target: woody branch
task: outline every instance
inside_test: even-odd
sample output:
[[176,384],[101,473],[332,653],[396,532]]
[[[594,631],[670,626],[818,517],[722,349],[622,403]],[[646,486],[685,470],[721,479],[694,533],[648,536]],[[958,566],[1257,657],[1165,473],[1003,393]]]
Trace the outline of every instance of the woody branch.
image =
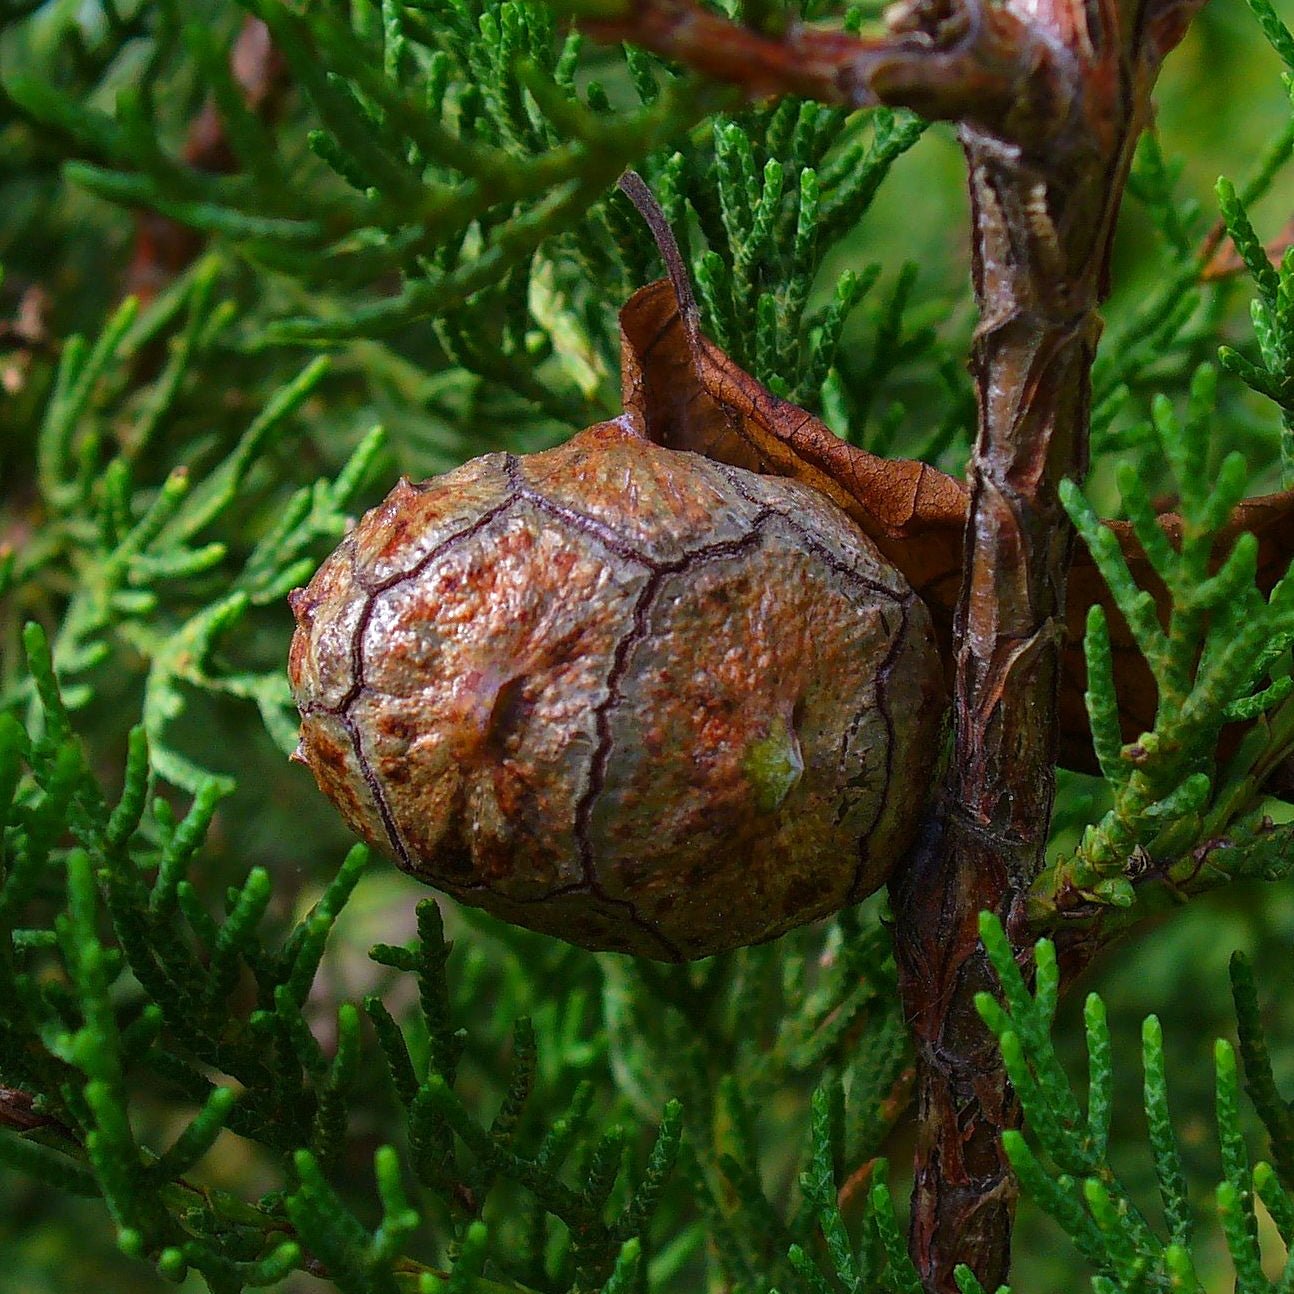
[[971,503],[956,634],[952,761],[921,842],[891,883],[902,994],[917,1045],[919,1124],[910,1244],[927,1290],[952,1294],[955,1265],[965,1261],[990,1290],[1006,1278],[1015,1190],[1001,1148],[1001,1132],[1018,1121],[1018,1111],[993,1043],[974,1009],[974,996],[993,982],[977,937],[977,914],[986,908],[1001,915],[1023,958],[1029,942],[1020,897],[1041,868],[1053,800],[1061,618],[1073,537],[1056,495],[1061,478],[1082,476],[1087,463],[1090,370],[1100,327],[1096,309],[1106,294],[1110,243],[1130,160],[1161,60],[1180,38],[1202,0],[1007,0],[991,8],[981,0],[922,0],[890,12],[891,35],[872,40],[792,24],[780,35],[752,31],[683,0],[646,0],[596,23],[595,35],[638,43],[757,94],[790,93],[861,106],[880,102],[958,123],[970,175],[974,285],[981,316],[969,361],[978,391],[978,432],[969,470]]
[[[894,33],[888,38],[868,39],[792,23],[776,38],[736,24],[685,0],[631,4],[624,17],[591,23],[593,34],[605,39],[625,39],[682,62],[711,77],[737,83],[753,94],[789,93],[859,108],[882,103],[913,108],[932,118],[965,120],[1004,128],[1014,118],[1037,112],[1059,115],[1070,95],[1057,60],[1060,53],[1012,13],[972,0],[943,14],[912,10],[890,13]],[[1034,103],[1036,94],[1059,95],[1062,102]]]

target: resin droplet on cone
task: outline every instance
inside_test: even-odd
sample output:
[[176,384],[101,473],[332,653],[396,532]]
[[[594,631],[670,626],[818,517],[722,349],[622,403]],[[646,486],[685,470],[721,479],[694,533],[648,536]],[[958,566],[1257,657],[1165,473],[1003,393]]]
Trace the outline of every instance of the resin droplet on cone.
[[912,836],[933,761],[943,700],[940,667],[925,606],[843,513],[809,487],[659,447],[617,421],[592,427],[557,449],[521,458],[492,454],[418,486],[403,482],[359,523],[293,602],[298,624],[289,661],[306,762],[352,828],[415,876],[502,918],[585,946],[679,960],[765,940],[863,897],[880,885]]

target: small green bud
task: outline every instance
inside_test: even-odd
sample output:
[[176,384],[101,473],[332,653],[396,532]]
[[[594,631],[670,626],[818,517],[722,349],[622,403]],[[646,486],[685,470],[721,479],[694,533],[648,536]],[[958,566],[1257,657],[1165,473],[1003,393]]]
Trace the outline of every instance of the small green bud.
[[1133,905],[1135,898],[1134,888],[1129,880],[1122,876],[1114,876],[1101,881],[1095,886],[1094,893],[1099,900],[1114,907],[1127,908]]
[[804,770],[803,756],[795,732],[784,717],[779,716],[773,721],[768,735],[752,744],[746,758],[744,769],[755,790],[757,808],[764,813],[776,812],[802,777]]

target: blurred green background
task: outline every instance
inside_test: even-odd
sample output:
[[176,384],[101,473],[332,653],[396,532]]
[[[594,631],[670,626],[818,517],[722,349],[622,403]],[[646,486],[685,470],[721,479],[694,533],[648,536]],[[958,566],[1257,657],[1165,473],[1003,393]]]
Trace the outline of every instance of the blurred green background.
[[[1234,1030],[1225,967],[1234,948],[1251,954],[1268,1006],[1279,1081],[1294,1088],[1294,887],[1236,887],[1194,905],[1106,954],[1063,1004],[1060,1033],[1072,1042],[1070,1059],[1079,1073],[1082,997],[1091,988],[1107,999],[1123,1083],[1116,1126],[1120,1167],[1150,1197],[1153,1187],[1139,1099],[1138,1049],[1142,1016],[1154,1011],[1164,1022],[1173,1100],[1201,1207],[1217,1168],[1212,1133],[1212,1040]],[[64,184],[57,141],[34,135],[0,99],[0,318],[13,320],[38,286],[48,336],[94,329],[123,292],[137,228],[131,214]],[[1184,164],[1182,187],[1212,212],[1212,185],[1220,173],[1240,178],[1289,117],[1277,59],[1262,40],[1242,0],[1213,0],[1168,64],[1159,93],[1158,129],[1165,155]],[[260,863],[276,877],[279,905],[304,911],[351,841],[302,768],[286,765],[249,706],[197,705],[188,738],[240,776],[240,789],[218,816],[212,888]],[[936,126],[896,167],[871,212],[837,253],[823,281],[848,264],[880,261],[890,281],[905,260],[918,265],[916,305],[954,347],[964,346],[973,322],[967,283],[966,200],[960,153],[951,130]],[[165,1284],[116,1254],[100,1206],[57,1198],[5,1175],[0,1176],[0,1294],[148,1294]],[[305,478],[336,467],[362,430],[380,420],[392,433],[392,455],[365,504],[380,498],[399,470],[421,476],[449,465],[437,404],[402,407],[396,381],[378,391],[353,377],[362,360],[343,346],[334,372],[311,406],[318,425],[284,454],[283,471]],[[363,954],[374,941],[398,942],[411,934],[413,903],[426,892],[384,865],[366,879],[330,950],[324,978],[353,998],[382,974]],[[39,352],[17,381],[7,382],[0,431],[0,539],[21,544],[28,536],[34,428],[51,370]],[[246,422],[262,393],[301,365],[302,351],[234,355],[178,413],[191,441],[204,425]],[[1056,1228],[1025,1206],[1017,1233],[1014,1290],[1027,1294],[1087,1288],[1081,1264]],[[1120,228],[1109,316],[1113,324],[1146,296],[1164,270],[1145,211],[1130,202]],[[119,768],[124,735],[138,708],[137,684],[126,673],[80,717],[109,778]],[[39,47],[41,22],[79,10],[89,30],[98,12],[87,3],[39,8],[20,37],[0,35],[0,69],[13,76]],[[476,412],[471,453],[516,440],[508,409],[484,402]],[[258,619],[252,649],[265,660],[284,655],[292,627],[286,606]],[[1294,178],[1287,175],[1255,211],[1265,237],[1275,236],[1294,213]],[[1224,413],[1268,428],[1273,451],[1276,425],[1269,411],[1227,383]],[[258,1169],[228,1136],[219,1151],[217,1176],[231,1183]],[[180,77],[167,85],[178,135],[194,109],[195,88]],[[1226,329],[1237,344],[1249,344],[1245,285],[1235,284]],[[912,414],[937,417],[938,392],[898,384]],[[435,341],[417,334],[401,340],[399,351],[419,363],[436,363]],[[864,307],[847,327],[846,346],[865,347],[875,321]],[[8,608],[0,646],[13,670],[13,628],[19,618],[48,608]],[[264,287],[234,269],[229,286],[244,301],[255,301]],[[191,6],[227,28],[231,12],[221,0]],[[890,1149],[899,1190],[910,1146],[899,1136]],[[1211,1289],[1227,1290],[1231,1277],[1219,1241]],[[132,77],[130,54],[112,69],[108,84]],[[589,1039],[591,1073],[605,1072],[597,1037]],[[567,429],[528,426],[525,435],[549,440]],[[1265,465],[1255,450],[1255,487],[1270,484]],[[483,1093],[493,1082],[483,1062],[474,1077]],[[1081,779],[1067,778],[1061,795],[1077,795]],[[290,1289],[320,1288],[304,1277]],[[489,980],[475,987],[489,999]]]

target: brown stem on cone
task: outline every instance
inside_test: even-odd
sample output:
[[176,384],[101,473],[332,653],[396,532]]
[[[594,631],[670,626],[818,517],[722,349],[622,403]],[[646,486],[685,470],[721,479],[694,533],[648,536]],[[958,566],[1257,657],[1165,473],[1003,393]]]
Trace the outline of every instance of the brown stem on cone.
[[1020,1116],[993,1040],[974,1010],[975,995],[995,986],[976,932],[980,911],[999,913],[1024,962],[1031,942],[1023,918],[1023,896],[1042,866],[1054,792],[1057,684],[1072,533],[1056,493],[1063,477],[1082,478],[1087,462],[1090,371],[1100,327],[1097,308],[1106,294],[1110,243],[1134,144],[1149,110],[1149,94],[1164,55],[1177,43],[1202,0],[1005,0],[991,10],[980,0],[914,0],[890,39],[868,40],[793,26],[779,36],[750,31],[681,0],[649,0],[596,27],[597,33],[633,41],[756,93],[796,93],[849,104],[887,103],[958,122],[969,168],[975,289],[981,317],[970,358],[979,400],[979,429],[969,472],[972,496],[958,615],[952,758],[946,783],[919,842],[891,882],[901,993],[917,1045],[919,1125],[910,1242],[924,1285],[933,1294],[953,1294],[955,1265],[966,1262],[989,1290],[1006,1278],[1015,1190],[1000,1137]]
[[617,186],[628,197],[651,232],[673,288],[681,323],[691,349],[697,351],[700,332],[700,315],[689,271],[669,222],[654,193],[638,173],[630,169],[622,173]]

